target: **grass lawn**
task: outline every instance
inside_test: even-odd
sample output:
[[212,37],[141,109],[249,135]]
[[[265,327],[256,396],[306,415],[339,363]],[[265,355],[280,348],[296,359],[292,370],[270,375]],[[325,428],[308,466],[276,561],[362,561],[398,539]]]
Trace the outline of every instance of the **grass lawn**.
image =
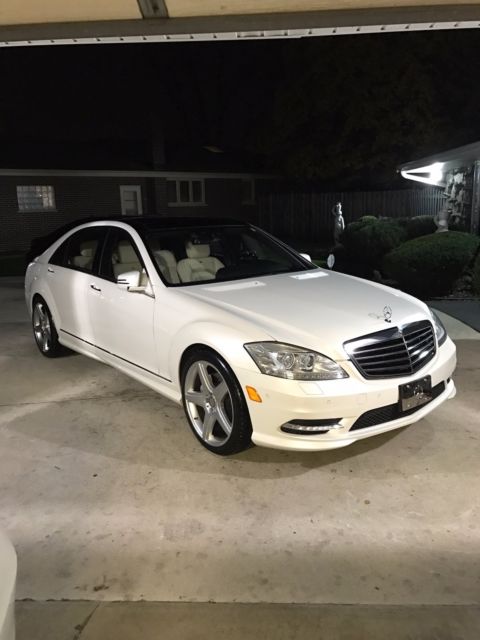
[[24,275],[26,268],[25,259],[25,255],[23,254],[0,253],[0,277],[5,276],[20,276]]

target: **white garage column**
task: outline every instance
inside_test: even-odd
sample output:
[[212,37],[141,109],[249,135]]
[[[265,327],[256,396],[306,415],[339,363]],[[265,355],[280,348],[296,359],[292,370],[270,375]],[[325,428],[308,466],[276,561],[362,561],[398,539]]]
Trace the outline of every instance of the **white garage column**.
[[11,543],[0,530],[0,640],[14,640],[15,634],[14,609],[17,562],[15,551]]

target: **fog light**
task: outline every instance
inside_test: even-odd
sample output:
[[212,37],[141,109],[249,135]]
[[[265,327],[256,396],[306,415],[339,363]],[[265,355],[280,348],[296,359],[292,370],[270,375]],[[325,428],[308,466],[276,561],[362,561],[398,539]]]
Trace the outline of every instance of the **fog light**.
[[339,423],[342,418],[333,418],[329,419],[305,420],[292,420],[282,425],[280,428],[283,432],[296,435],[315,435],[325,433],[331,430],[339,429],[342,427]]

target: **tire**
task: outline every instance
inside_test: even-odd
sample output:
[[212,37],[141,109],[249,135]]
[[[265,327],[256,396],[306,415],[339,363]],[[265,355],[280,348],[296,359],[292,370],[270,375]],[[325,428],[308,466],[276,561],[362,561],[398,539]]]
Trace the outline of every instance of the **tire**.
[[185,413],[194,434],[204,447],[217,455],[231,455],[247,449],[251,444],[252,427],[246,401],[241,388],[231,368],[218,354],[206,348],[196,350],[187,356],[181,371],[182,396]]
[[53,358],[63,355],[64,350],[58,339],[58,334],[49,309],[43,298],[38,297],[34,299],[32,314],[32,325],[35,341],[40,352],[44,357]]

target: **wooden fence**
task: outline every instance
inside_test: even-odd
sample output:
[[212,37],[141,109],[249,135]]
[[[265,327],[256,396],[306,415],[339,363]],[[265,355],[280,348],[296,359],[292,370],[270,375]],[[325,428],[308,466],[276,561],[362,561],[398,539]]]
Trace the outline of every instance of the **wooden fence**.
[[428,188],[388,191],[377,191],[333,193],[282,193],[267,195],[259,198],[259,225],[282,238],[313,239],[329,238],[333,228],[332,208],[336,202],[341,201],[346,224],[366,215],[393,217],[413,217],[423,215],[434,216],[441,208],[445,201],[440,188]]

